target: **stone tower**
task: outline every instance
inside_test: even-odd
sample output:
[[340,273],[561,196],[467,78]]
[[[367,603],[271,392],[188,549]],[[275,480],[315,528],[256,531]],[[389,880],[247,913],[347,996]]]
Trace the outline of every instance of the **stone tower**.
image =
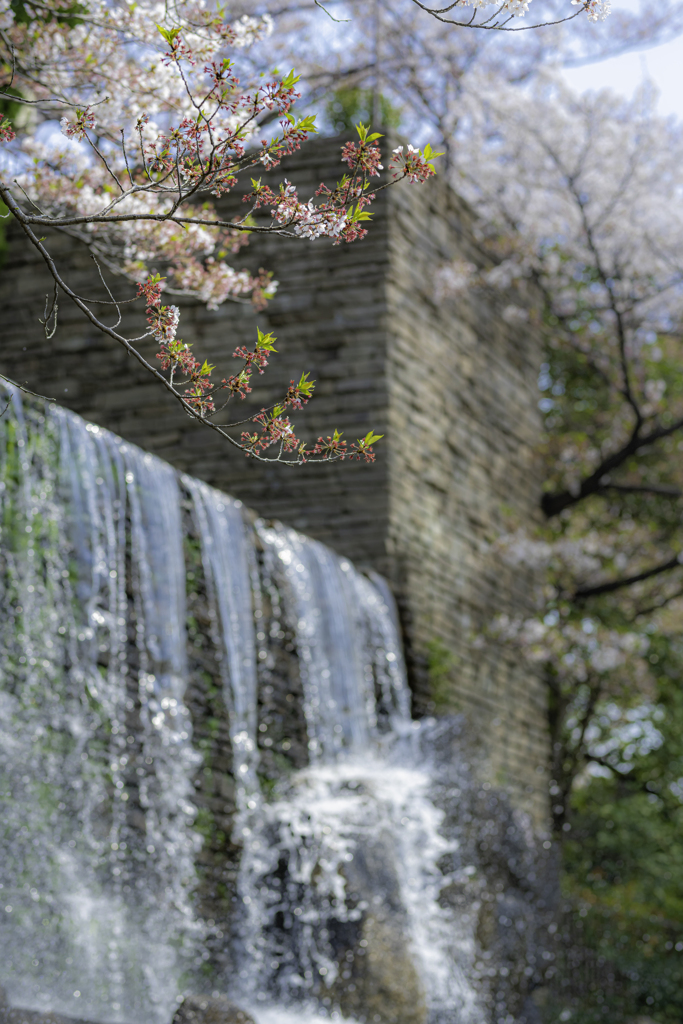
[[[251,394],[257,409],[275,400],[290,378],[307,369],[317,382],[315,399],[294,421],[307,440],[338,428],[351,440],[373,429],[384,436],[374,465],[348,463],[291,469],[252,462],[185,417],[178,405],[116,344],[97,332],[63,299],[58,332],[47,342],[38,321],[50,283],[45,269],[14,228],[1,277],[0,371],[67,406],[241,499],[264,517],[278,517],[389,579],[400,608],[416,714],[463,711],[484,758],[490,782],[500,786],[542,826],[546,819],[548,743],[545,690],[541,681],[515,656],[481,640],[480,631],[498,613],[531,609],[533,576],[503,564],[490,546],[504,529],[537,516],[540,479],[535,453],[540,427],[536,402],[539,342],[524,324],[511,325],[479,297],[438,302],[434,287],[437,268],[454,257],[483,262],[473,234],[473,212],[441,181],[420,187],[402,184],[379,193],[369,236],[351,246],[256,236],[237,259],[243,266],[272,269],[280,290],[264,313],[229,303],[214,313],[193,302],[182,303],[181,334],[199,356],[228,369],[233,347],[253,340],[256,324],[277,334],[278,355]],[[339,139],[321,139],[288,160],[283,169],[304,195],[340,175]],[[57,240],[55,247],[72,262],[71,280],[82,295],[99,294],[90,259],[67,240]],[[132,332],[139,333],[140,310],[127,315]],[[143,350],[153,360],[154,342]]]

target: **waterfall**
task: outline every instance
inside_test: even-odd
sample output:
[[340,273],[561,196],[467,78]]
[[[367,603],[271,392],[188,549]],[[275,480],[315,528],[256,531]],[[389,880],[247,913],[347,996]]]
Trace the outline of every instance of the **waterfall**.
[[[436,793],[443,772],[432,753],[435,723],[413,723],[397,621],[387,586],[321,545],[283,526],[250,520],[240,503],[65,410],[24,403],[15,389],[0,424],[0,798],[3,820],[0,847],[0,979],[14,1004],[111,1024],[168,1024],[183,990],[220,989],[253,1013],[259,1024],[309,1019],[364,1020],[389,1024],[479,1024],[487,1018],[472,980],[477,953],[473,921],[443,895],[468,876],[467,857]],[[200,677],[226,715],[234,801],[212,796],[208,810],[230,817],[230,835],[213,843],[231,844],[238,861],[220,922],[196,896],[209,885],[198,813],[201,779],[213,775],[206,744],[194,739],[193,714],[217,738],[222,724],[195,707],[191,655],[201,646],[217,669]],[[275,662],[271,647],[290,635],[299,696],[287,693],[293,724],[306,736],[298,764],[289,737],[274,746],[259,722],[264,680]],[[208,625],[190,627],[187,593],[200,588]],[[198,538],[194,573],[187,572],[187,520]],[[265,751],[280,774],[264,782]],[[216,947],[224,965],[212,967]]]

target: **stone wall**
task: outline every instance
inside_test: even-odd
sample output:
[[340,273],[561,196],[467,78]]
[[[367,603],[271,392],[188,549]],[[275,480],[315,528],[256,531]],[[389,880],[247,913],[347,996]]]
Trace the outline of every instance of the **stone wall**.
[[[539,433],[534,386],[540,358],[537,339],[522,327],[505,324],[498,309],[465,299],[438,304],[434,292],[435,271],[444,260],[459,256],[481,263],[469,210],[446,186],[439,182],[420,188],[403,184],[379,194],[369,237],[350,246],[256,237],[236,260],[245,267],[273,269],[281,287],[265,313],[230,303],[213,313],[196,303],[183,302],[182,335],[202,358],[229,368],[231,349],[252,339],[257,325],[277,333],[279,354],[251,395],[256,408],[273,401],[284,384],[305,369],[317,380],[316,398],[295,421],[308,439],[338,427],[351,440],[371,428],[384,435],[375,465],[351,463],[290,469],[247,461],[213,434],[195,425],[124,350],[97,332],[63,299],[57,335],[47,342],[38,321],[50,283],[45,271],[14,228],[0,286],[3,311],[0,371],[56,400],[243,500],[264,517],[277,517],[388,577],[399,602],[417,714],[463,710],[488,762],[488,774],[542,825],[546,819],[547,740],[544,686],[517,658],[477,639],[477,632],[498,612],[530,608],[532,577],[503,565],[490,545],[506,526],[536,517],[540,482],[534,452]],[[339,139],[314,142],[286,164],[285,173],[306,193],[339,175]],[[88,256],[66,239],[55,244],[73,266],[71,281],[82,294],[104,297]],[[140,307],[125,307],[124,326],[139,334]],[[153,359],[154,344],[143,349]]]

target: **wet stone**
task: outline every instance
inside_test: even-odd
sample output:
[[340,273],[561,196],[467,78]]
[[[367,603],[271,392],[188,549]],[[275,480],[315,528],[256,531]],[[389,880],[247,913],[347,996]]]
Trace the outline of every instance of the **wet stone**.
[[179,1006],[173,1018],[172,1024],[256,1024],[253,1017],[224,996],[205,996],[187,995]]

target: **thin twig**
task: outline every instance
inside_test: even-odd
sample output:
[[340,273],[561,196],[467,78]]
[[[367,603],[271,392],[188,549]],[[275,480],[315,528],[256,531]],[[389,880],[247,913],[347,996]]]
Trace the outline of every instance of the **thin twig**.
[[[55,280],[52,303],[48,311],[49,295],[46,295],[44,317],[44,321],[39,318],[39,322],[44,326],[44,331],[46,339],[50,340],[56,333],[58,321],[58,286]],[[49,324],[52,319],[55,321],[51,330]]]
[[31,391],[23,385],[20,384],[1,373],[0,374],[0,378],[29,396],[38,398],[47,402],[55,402],[56,398],[51,398]]
[[115,306],[118,314],[118,320],[113,326],[114,328],[118,327],[121,322],[122,316],[120,308],[104,278],[102,271],[96,256],[92,251],[91,253],[91,257],[98,271],[101,280],[112,302]]
[[333,16],[323,5],[319,0],[314,0],[315,5],[321,9],[333,22],[340,23],[350,23],[352,19],[338,19]]

